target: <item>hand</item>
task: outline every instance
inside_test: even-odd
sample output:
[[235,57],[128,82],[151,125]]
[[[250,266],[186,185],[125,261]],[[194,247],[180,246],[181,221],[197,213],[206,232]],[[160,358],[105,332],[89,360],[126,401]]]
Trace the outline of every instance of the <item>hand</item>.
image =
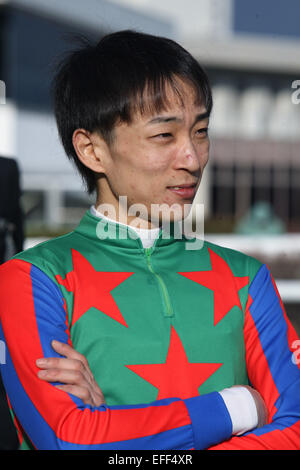
[[55,340],[51,343],[54,350],[64,358],[57,357],[37,359],[36,364],[40,369],[38,373],[39,378],[48,382],[60,382],[61,384],[55,386],[59,389],[76,396],[82,400],[86,404],[97,407],[106,402],[102,392],[95,380],[89,366],[87,359],[69,345]]
[[267,424],[268,424],[268,410],[264,401],[259,392],[253,388],[249,386],[245,386],[250,392],[255,402],[257,411],[258,419],[257,429],[258,428],[259,428]]

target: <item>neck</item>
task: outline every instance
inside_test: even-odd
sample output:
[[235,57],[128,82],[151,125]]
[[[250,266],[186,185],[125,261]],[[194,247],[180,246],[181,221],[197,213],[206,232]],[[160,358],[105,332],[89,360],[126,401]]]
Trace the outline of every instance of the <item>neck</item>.
[[96,211],[107,218],[119,223],[125,224],[134,228],[148,230],[159,229],[161,225],[158,220],[157,222],[150,221],[145,217],[138,216],[135,214],[141,212],[137,207],[136,213],[133,215],[129,214],[130,208],[127,207],[127,197],[121,197],[118,204],[105,203],[98,198],[94,206]]
[[[148,248],[152,246],[159,235],[160,229],[159,227],[153,228],[152,229],[146,228],[141,228],[136,226],[138,225],[134,224],[134,225],[131,224],[130,226],[137,234],[141,241],[144,248]],[[107,216],[101,212],[102,211],[97,210],[95,206],[91,206],[90,210],[92,214],[93,215],[102,219],[106,219],[110,222],[112,220],[112,221],[117,223],[123,225],[121,221],[116,219],[111,219]],[[102,207],[98,206],[98,209]],[[128,226],[128,224],[124,224],[125,225]]]

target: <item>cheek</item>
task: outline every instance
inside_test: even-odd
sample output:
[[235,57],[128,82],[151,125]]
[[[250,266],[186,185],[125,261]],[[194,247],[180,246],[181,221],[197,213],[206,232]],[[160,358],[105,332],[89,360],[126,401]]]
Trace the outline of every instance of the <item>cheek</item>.
[[154,173],[159,174],[170,166],[172,159],[172,157],[168,155],[169,154],[165,155],[163,154],[165,153],[161,152],[158,154],[152,155],[151,153],[145,154],[144,163],[144,167],[145,171]]
[[203,145],[200,149],[199,154],[200,155],[199,157],[201,164],[202,169],[204,169],[208,162],[209,158],[209,153],[210,143],[208,142],[204,144]]

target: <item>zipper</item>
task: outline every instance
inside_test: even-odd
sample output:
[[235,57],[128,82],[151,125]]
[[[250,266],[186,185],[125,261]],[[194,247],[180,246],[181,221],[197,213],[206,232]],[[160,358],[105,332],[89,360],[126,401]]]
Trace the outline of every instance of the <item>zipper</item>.
[[151,261],[151,254],[153,250],[153,246],[149,248],[145,248],[145,252],[146,256],[147,264],[150,271],[156,278],[158,282],[161,291],[165,306],[165,310],[166,314],[165,316],[170,317],[174,315],[170,300],[170,299],[167,288],[161,276],[155,272],[152,266]]

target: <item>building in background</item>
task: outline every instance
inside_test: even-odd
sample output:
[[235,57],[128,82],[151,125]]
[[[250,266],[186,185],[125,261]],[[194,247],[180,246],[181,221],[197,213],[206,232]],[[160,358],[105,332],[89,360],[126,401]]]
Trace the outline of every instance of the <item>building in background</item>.
[[81,34],[96,40],[105,34],[120,29],[132,28],[147,32],[169,36],[173,34],[171,22],[166,21],[103,0],[50,0],[9,0],[0,2],[0,79],[6,84],[6,103],[0,106],[0,155],[17,158],[22,175],[23,202],[26,215],[27,234],[39,229],[56,231],[68,229],[77,223],[90,201],[83,191],[82,181],[67,158],[58,137],[50,95],[50,84],[57,61],[68,49],[76,47],[71,41],[74,34]]
[[[197,200],[204,203],[208,231],[232,232],[240,221],[246,220],[251,209],[263,207],[259,203],[267,203],[282,223],[274,226],[285,226],[288,232],[300,232],[300,92],[295,95],[295,88],[300,86],[300,4],[297,0],[169,0],[0,0],[0,155],[16,158],[21,172],[27,235],[39,234],[47,237],[68,230],[77,224],[83,213],[93,201],[84,192],[81,180],[67,158],[59,141],[50,98],[50,84],[57,58],[74,45],[69,41],[74,33],[82,34],[96,40],[106,33],[128,28],[169,37],[178,41],[192,53],[206,69],[213,87],[214,105],[210,126],[212,141],[210,162],[206,170]],[[270,266],[292,322],[300,335],[300,234],[287,233],[278,238],[243,237],[236,235],[211,237],[211,241],[256,255]]]
[[115,4],[127,4],[141,12],[151,12],[173,22],[176,37],[205,67],[213,85],[214,107],[210,127],[212,139],[211,158],[207,177],[209,189],[205,193],[208,217],[219,222],[209,226],[230,232],[237,222],[255,205],[266,201],[290,231],[300,231],[300,116],[300,104],[292,103],[293,87],[300,78],[300,29],[298,19],[300,15],[300,4],[298,0],[291,0],[287,3],[280,0],[249,1],[245,0],[164,0],[110,0]]
[[94,39],[114,30],[130,28],[170,37],[177,40],[196,56],[207,71],[213,86],[214,106],[210,127],[212,139],[211,158],[197,200],[205,203],[205,217],[213,222],[209,226],[214,229],[214,219],[221,231],[231,231],[237,222],[258,202],[268,202],[289,230],[299,230],[300,224],[300,182],[300,104],[292,103],[293,85],[300,77],[300,30],[296,20],[300,14],[300,3],[296,0],[289,0],[289,9],[283,1],[207,0],[112,0],[51,0],[1,0],[0,5],[0,79],[6,83],[7,103],[0,106],[0,154],[17,157],[21,170],[28,231],[38,223],[56,230],[75,224],[90,200],[83,194],[81,181],[65,156],[58,138],[50,100],[49,87],[56,61],[64,51],[73,46],[70,42],[70,33],[82,33]]

